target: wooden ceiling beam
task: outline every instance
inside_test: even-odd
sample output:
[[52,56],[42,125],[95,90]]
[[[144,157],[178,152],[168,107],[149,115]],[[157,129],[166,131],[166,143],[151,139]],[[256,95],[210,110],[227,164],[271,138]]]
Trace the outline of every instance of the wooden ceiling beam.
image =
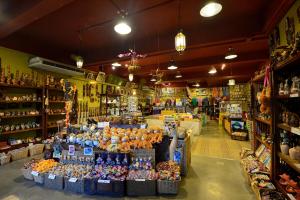
[[27,26],[40,19],[69,4],[75,0],[62,0],[58,1],[52,0],[42,0],[37,3],[33,7],[18,15],[14,18],[7,22],[7,23],[0,27],[0,39],[2,39],[21,29],[26,26]]

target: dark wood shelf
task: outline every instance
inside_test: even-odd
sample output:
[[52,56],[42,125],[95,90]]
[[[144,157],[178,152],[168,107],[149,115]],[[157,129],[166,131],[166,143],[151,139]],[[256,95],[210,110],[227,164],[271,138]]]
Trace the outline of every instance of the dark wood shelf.
[[261,118],[257,117],[255,117],[255,120],[263,123],[269,125],[271,125],[272,121],[270,120],[265,120]]
[[13,134],[17,133],[26,132],[33,131],[42,130],[42,128],[28,128],[30,129],[26,129],[11,131],[5,131],[0,134],[4,134],[3,135],[9,134]]
[[277,64],[274,68],[275,70],[279,70],[288,66],[292,66],[299,67],[296,65],[300,63],[300,53],[297,53],[296,55],[285,60]]
[[53,116],[66,115],[66,113],[54,113],[50,114],[46,114],[49,116]]
[[288,155],[285,155],[279,152],[278,155],[282,160],[292,168],[299,173],[300,173],[300,162],[296,160],[292,160]]
[[[9,145],[10,147],[9,148],[1,149],[0,148],[0,153],[5,152],[7,152],[15,149],[19,149],[20,148],[29,146],[29,143],[22,143],[20,144],[13,145]],[[34,144],[41,144],[41,142],[31,142]]]
[[58,128],[58,126],[56,125],[50,125],[52,126],[47,126],[48,129],[54,128]]
[[254,77],[252,81],[255,82],[263,82],[265,75],[266,74],[261,74],[259,75]]
[[[291,127],[288,125],[284,123],[280,123],[282,124],[278,124],[277,127],[279,128],[287,131],[300,136],[300,133],[300,129],[299,128],[296,128],[295,127],[296,130],[295,130]],[[298,132],[297,129],[299,130]]]
[[292,199],[288,196],[291,195],[293,195],[288,193],[287,193],[283,186],[281,185],[277,179],[275,179],[275,182],[274,180],[276,188],[282,193],[284,194],[287,199]]
[[279,95],[274,98],[279,99],[296,99],[300,98],[300,96],[296,97],[292,97],[289,95]]
[[39,114],[37,115],[22,115],[8,116],[1,116],[0,119],[4,119],[17,118],[33,117],[40,117],[43,115]]
[[0,87],[16,88],[25,89],[30,89],[41,90],[44,88],[42,87],[27,86],[23,86],[17,85],[8,84],[0,83]]
[[12,104],[17,103],[21,104],[22,103],[42,103],[42,101],[6,101],[0,100],[0,103]]
[[49,101],[49,103],[65,103],[67,101]]
[[51,91],[55,91],[64,92],[63,89],[59,88],[55,88],[47,87],[45,88]]
[[269,144],[261,139],[261,137],[256,134],[255,133],[255,138],[262,144],[263,144],[270,150],[272,150],[272,144]]

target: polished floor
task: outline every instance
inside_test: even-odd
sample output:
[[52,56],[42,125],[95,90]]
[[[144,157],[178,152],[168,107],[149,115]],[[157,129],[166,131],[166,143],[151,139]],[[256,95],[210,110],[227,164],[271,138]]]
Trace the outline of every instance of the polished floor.
[[[180,191],[177,196],[147,197],[140,197],[139,199],[178,199],[201,200],[254,200],[255,198],[245,181],[242,175],[238,159],[238,154],[241,147],[249,145],[248,143],[244,142],[232,141],[214,121],[209,121],[206,127],[202,131],[201,135],[193,137],[192,158],[192,164],[188,176],[183,179]],[[20,169],[24,161],[23,159],[0,167],[0,199],[7,200],[60,200],[64,199],[69,200],[98,199],[112,199],[107,197],[79,195],[46,189],[40,186],[35,185],[33,182],[24,180],[19,169]],[[126,197],[120,199],[137,199]]]

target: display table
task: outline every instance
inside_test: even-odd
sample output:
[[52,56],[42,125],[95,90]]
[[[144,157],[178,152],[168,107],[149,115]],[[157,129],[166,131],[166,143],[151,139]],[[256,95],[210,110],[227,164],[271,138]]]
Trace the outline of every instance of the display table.
[[[185,119],[179,121],[179,126],[186,129],[191,129],[193,135],[200,135],[202,126],[202,123],[200,119]],[[152,126],[158,127],[164,129],[164,117],[161,115],[152,115],[147,117],[146,118],[146,122],[148,125],[148,127],[154,127]]]

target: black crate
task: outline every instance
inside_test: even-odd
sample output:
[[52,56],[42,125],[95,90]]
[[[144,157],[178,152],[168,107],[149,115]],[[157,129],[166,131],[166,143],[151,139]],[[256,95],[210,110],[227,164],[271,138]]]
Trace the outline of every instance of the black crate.
[[96,183],[97,183],[97,179],[93,178],[92,179],[90,178],[85,178],[83,179],[84,189],[84,193],[88,195],[92,195],[96,194],[97,190]]
[[112,180],[110,181],[97,181],[97,194],[102,195],[116,197],[120,197],[125,196],[125,181],[122,181]]
[[45,179],[44,181],[44,185],[46,188],[58,190],[63,190],[64,188],[64,177],[57,176],[56,175],[54,179],[49,179],[49,174],[47,173],[44,178]]
[[140,181],[134,180],[127,180],[127,195],[130,196],[155,196],[156,194],[156,180],[138,180]]
[[78,193],[83,193],[84,191],[84,187],[83,180],[77,179],[77,181],[75,182],[70,182],[69,179],[71,178],[65,177],[64,180],[64,190],[69,192]]

